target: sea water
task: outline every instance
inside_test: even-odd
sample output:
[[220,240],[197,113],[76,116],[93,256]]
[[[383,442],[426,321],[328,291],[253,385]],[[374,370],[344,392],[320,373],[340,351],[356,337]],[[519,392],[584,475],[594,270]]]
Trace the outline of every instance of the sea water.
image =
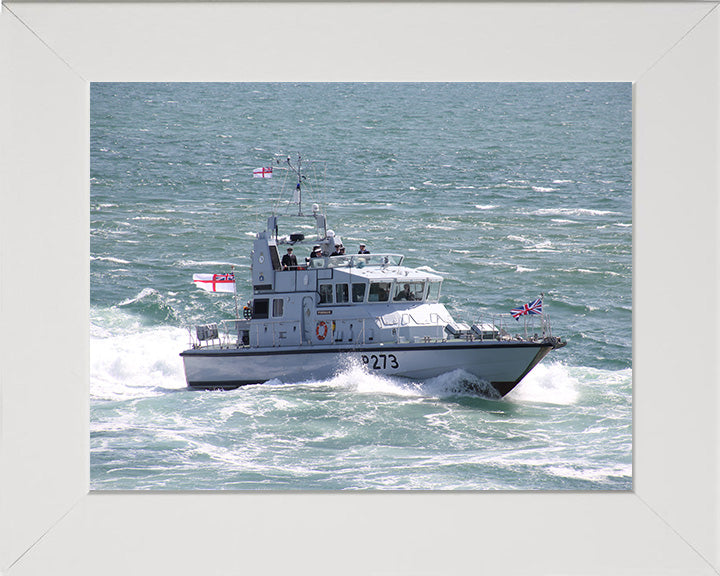
[[[632,303],[631,86],[627,84],[404,84],[94,83],[91,87],[91,251],[90,368],[91,488],[98,490],[157,489],[260,489],[627,490],[632,488]],[[554,332],[569,344],[549,355],[506,398],[495,398],[476,377],[456,370],[423,382],[379,376],[350,363],[327,381],[274,381],[229,391],[187,391],[179,353],[189,346],[188,326],[235,317],[233,295],[204,293],[192,286],[192,273],[236,272],[240,307],[251,297],[249,254],[255,233],[264,229],[268,213],[293,214],[292,178],[276,168],[273,179],[252,179],[252,170],[300,153],[305,167],[304,211],[317,201],[351,254],[363,241],[371,252],[405,253],[405,264],[444,275],[441,300],[458,321],[495,321],[518,333],[539,328],[512,319],[510,309],[544,295],[544,305]]]

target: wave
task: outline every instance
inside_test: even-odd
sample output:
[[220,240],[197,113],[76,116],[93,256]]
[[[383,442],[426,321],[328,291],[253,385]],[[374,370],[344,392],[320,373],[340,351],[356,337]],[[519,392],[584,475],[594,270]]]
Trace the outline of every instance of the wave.
[[534,402],[565,405],[576,403],[579,397],[579,383],[577,378],[572,375],[567,367],[558,363],[538,364],[506,397],[509,401]]
[[421,266],[417,268],[416,269],[416,270],[420,271],[431,272],[429,273],[439,274],[439,272],[431,267],[429,266]]
[[131,262],[126,260],[114,257],[99,257],[91,256],[90,259],[92,261],[104,261],[111,262],[119,264],[130,264]]
[[186,386],[181,358],[178,353],[189,346],[188,332],[180,328],[166,327],[159,327],[134,332],[129,334],[112,335],[105,332],[101,337],[91,329],[90,352],[90,395],[93,400],[121,400],[157,396],[172,390],[182,389]]
[[576,216],[603,216],[612,215],[621,216],[621,213],[612,211],[578,208],[549,208],[545,209],[539,209],[529,212],[529,214],[536,215]]
[[152,288],[144,288],[135,297],[126,299],[122,301],[117,305],[124,306],[138,302],[150,296],[159,294],[158,291]]
[[584,274],[598,274],[618,277],[623,275],[622,274],[608,270],[593,270],[581,268],[574,269],[558,268],[557,269],[558,272],[565,272],[575,274],[579,273]]
[[[239,264],[230,262],[222,261],[205,261],[185,260],[181,260],[175,264],[176,266],[183,267],[213,266],[229,266],[239,268],[241,268],[244,266]],[[249,268],[246,264],[244,267]]]
[[117,306],[123,308],[127,308],[141,313],[146,317],[160,322],[175,321],[179,321],[179,315],[167,297],[163,295],[155,289],[147,287],[141,290],[136,296],[121,301]]
[[[357,360],[348,359],[340,370],[331,379],[318,381],[308,381],[293,385],[328,388],[343,389],[357,394],[398,396],[405,397],[445,399],[460,396],[479,397],[493,399],[499,399],[500,395],[489,383],[469,373],[459,369],[431,378],[423,380],[415,380],[378,374],[371,372]],[[268,383],[278,383],[276,380]]]

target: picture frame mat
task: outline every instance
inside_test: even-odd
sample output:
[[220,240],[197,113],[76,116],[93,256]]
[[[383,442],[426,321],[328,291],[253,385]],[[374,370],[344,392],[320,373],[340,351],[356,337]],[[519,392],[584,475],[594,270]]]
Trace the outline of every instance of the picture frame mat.
[[[0,264],[1,323],[6,328],[26,322],[43,328],[43,357],[8,330],[2,330],[2,468],[0,568],[6,574],[225,573],[235,571],[273,573],[441,574],[483,571],[500,574],[714,574],[718,569],[718,395],[714,356],[717,340],[707,319],[692,314],[691,304],[716,293],[717,239],[717,166],[707,159],[718,149],[718,15],[716,3],[604,4],[239,4],[14,3],[7,3],[0,15],[0,78],[11,80],[14,90],[2,94],[3,124],[13,127],[0,136],[4,185]],[[89,493],[88,386],[89,229],[89,81],[445,80],[456,81],[634,81],[634,493]],[[33,304],[47,299],[45,286],[18,287],[6,279],[31,275],[40,263],[47,278],[70,277],[72,282],[54,282],[50,310]],[[694,339],[657,339],[668,327],[668,318],[680,318]],[[685,409],[683,382],[692,382],[698,399]],[[696,250],[668,241],[668,227],[674,238],[693,239]],[[271,21],[271,28],[240,24]],[[693,300],[678,297],[691,287]],[[679,266],[679,274],[667,273],[668,265]]]

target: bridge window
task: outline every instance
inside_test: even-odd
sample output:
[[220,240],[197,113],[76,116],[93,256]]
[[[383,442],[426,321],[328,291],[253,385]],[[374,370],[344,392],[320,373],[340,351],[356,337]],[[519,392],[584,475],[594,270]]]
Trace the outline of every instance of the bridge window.
[[428,300],[432,302],[438,302],[439,298],[441,282],[430,282],[429,285],[428,296]]
[[333,289],[332,284],[321,284],[318,288],[320,298],[319,303],[322,304],[333,304]]
[[389,300],[391,283],[389,282],[372,282],[370,286],[368,301],[371,302],[386,302]]
[[348,284],[336,284],[336,296],[335,301],[339,304],[343,303],[347,303],[349,299],[348,294]]
[[398,282],[395,286],[395,292],[393,298],[394,301],[418,301],[423,299],[425,290],[424,282]]
[[366,283],[352,283],[352,299],[354,303],[363,302],[365,298],[366,287]]

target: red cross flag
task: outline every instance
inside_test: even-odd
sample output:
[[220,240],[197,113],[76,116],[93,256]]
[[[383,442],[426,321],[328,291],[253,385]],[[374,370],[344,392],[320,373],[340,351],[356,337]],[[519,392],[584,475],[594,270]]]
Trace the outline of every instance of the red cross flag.
[[193,281],[197,287],[210,292],[220,292],[235,293],[235,284],[234,273],[230,273],[228,274],[193,274]]
[[264,167],[262,168],[257,168],[253,170],[253,178],[272,178],[272,167]]

